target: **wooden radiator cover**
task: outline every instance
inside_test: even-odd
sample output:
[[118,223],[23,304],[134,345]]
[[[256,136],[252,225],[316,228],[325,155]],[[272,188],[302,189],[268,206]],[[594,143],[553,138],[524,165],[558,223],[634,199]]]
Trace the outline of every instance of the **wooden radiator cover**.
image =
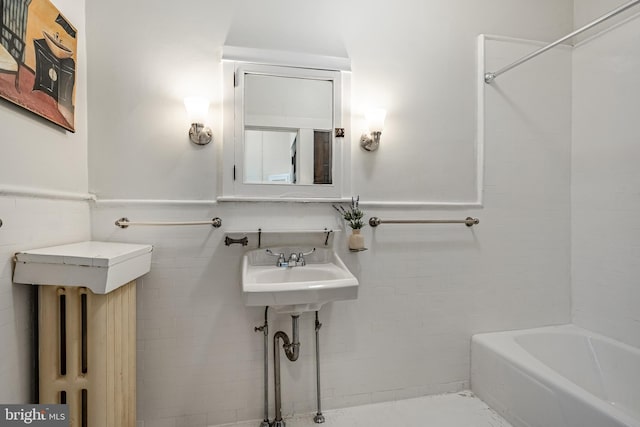
[[39,286],[39,400],[41,404],[52,403],[68,403],[72,426],[89,427],[136,427],[136,285],[133,281],[105,295],[94,294],[90,289],[81,287]]

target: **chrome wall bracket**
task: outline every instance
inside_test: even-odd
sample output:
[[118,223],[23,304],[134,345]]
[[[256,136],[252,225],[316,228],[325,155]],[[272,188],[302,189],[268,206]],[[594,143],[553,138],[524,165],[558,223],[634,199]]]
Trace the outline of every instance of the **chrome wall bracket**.
[[495,79],[497,74],[489,72],[484,74],[484,81],[489,84],[493,82]]
[[213,140],[213,136],[212,131],[209,127],[205,127],[202,123],[193,123],[189,130],[189,134],[190,140],[194,143],[198,145],[207,145]]
[[375,131],[370,134],[362,134],[360,140],[360,144],[363,149],[367,151],[375,151],[379,148],[381,133],[380,131]]

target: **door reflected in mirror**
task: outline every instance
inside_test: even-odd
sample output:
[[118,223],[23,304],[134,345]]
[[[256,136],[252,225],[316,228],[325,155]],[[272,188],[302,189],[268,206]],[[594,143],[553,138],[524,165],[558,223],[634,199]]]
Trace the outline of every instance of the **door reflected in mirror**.
[[245,134],[245,171],[244,182],[253,184],[262,183],[272,183],[291,184],[297,182],[296,169],[296,150],[298,133],[294,131],[280,130],[256,130],[246,129]]
[[330,131],[314,131],[314,136],[313,145],[314,149],[313,158],[314,184],[332,184],[332,166],[333,162],[332,157],[332,136]]
[[244,139],[245,146],[244,173],[244,183],[249,184],[332,184],[332,155],[331,132],[306,129],[288,130],[246,129]]

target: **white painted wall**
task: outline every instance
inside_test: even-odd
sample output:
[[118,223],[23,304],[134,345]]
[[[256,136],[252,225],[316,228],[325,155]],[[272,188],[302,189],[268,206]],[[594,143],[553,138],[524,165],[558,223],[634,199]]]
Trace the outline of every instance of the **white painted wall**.
[[31,346],[33,327],[31,320],[31,286],[12,284],[13,266],[13,256],[18,251],[38,248],[86,240],[90,239],[90,214],[87,202],[80,201],[49,200],[40,198],[0,196],[0,217],[3,222],[0,233],[0,343],[0,403],[24,403],[31,402],[31,384],[33,380],[32,357],[34,350]]
[[89,205],[84,201],[55,200],[39,197],[17,197],[14,192],[61,192],[65,194],[86,193],[88,186],[87,157],[87,68],[85,16],[84,2],[65,0],[55,0],[56,6],[79,31],[76,100],[76,133],[70,133],[5,101],[0,102],[0,144],[2,164],[0,168],[0,218],[3,222],[0,232],[0,346],[0,403],[23,403],[31,401],[31,384],[33,379],[31,338],[32,332],[30,286],[12,284],[12,261],[14,253],[18,251],[90,239]]
[[[356,142],[365,126],[359,115],[353,121],[354,192],[364,200],[445,201],[475,201],[477,34],[494,33],[549,41],[571,30],[572,4],[569,0],[474,2],[367,1],[303,3],[290,0],[267,3],[244,0],[171,4],[117,1],[108,3],[92,2],[87,6],[90,58],[90,188],[104,199],[215,199],[221,129],[221,72],[217,54],[223,44],[291,50],[352,57],[353,105],[383,105],[389,112],[381,149],[375,154],[361,152]],[[369,251],[358,254],[347,253],[345,236],[338,237],[337,250],[362,282],[359,300],[333,304],[322,309],[323,404],[326,409],[462,389],[469,386],[469,341],[474,332],[530,327],[570,321],[570,197],[570,62],[567,52],[549,56],[487,89],[485,207],[481,209],[367,209],[367,216],[435,218],[479,216],[481,226],[386,226],[364,230]],[[203,426],[262,417],[262,336],[252,330],[262,322],[263,309],[244,307],[239,286],[241,247],[224,247],[223,232],[230,229],[288,226],[320,228],[336,226],[335,212],[325,204],[187,203],[139,203],[100,202],[92,213],[94,239],[151,243],[155,247],[152,272],[142,279],[138,301],[139,333],[138,416],[147,426]],[[283,361],[283,413],[312,412],[315,400],[312,316],[302,317],[302,356],[296,364]],[[187,140],[188,125],[181,98],[197,89],[212,99],[210,122],[218,142],[198,148]],[[223,218],[224,228],[115,228],[114,221],[121,216],[143,220]],[[489,67],[499,67],[536,47],[529,44],[495,42],[489,46]],[[272,317],[271,331],[291,329],[288,317]],[[118,32],[102,31],[117,22]],[[552,76],[541,85],[537,75]]]
[[[172,3],[115,0],[108,5],[95,1],[87,5],[91,59],[89,89],[93,101],[90,110],[91,145],[89,154],[90,188],[102,198],[214,199],[216,195],[218,158],[222,132],[220,51],[223,44],[345,56],[351,57],[353,72],[352,97],[355,114],[353,122],[353,190],[367,200],[473,201],[476,197],[475,114],[475,37],[481,33],[494,33],[539,40],[552,40],[571,30],[572,1],[545,0],[533,2],[528,0],[456,1],[337,1],[302,3],[293,0],[265,3],[248,0],[221,0],[176,6]],[[204,148],[191,145],[187,138],[188,121],[182,100],[185,96],[199,92],[212,100],[209,122],[217,142]],[[389,111],[381,151],[373,155],[364,155],[356,143],[365,127],[361,106],[383,106]],[[154,168],[140,167],[141,162]]]
[[[640,288],[637,281],[640,274],[639,252],[640,229],[634,221],[640,207],[638,192],[640,185],[640,170],[637,165],[640,154],[640,125],[638,121],[640,92],[637,80],[640,70],[640,16],[636,15],[633,19],[580,44],[574,49],[573,66],[573,92],[572,203],[572,249],[573,320],[579,325],[605,334],[636,346],[640,346]],[[597,5],[601,10],[603,5],[592,2],[577,2],[576,14],[594,14]]]

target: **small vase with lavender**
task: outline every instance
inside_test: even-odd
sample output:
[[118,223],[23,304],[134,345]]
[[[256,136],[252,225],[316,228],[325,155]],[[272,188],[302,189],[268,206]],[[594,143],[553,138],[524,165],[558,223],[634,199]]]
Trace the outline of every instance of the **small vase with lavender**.
[[351,251],[361,251],[366,250],[364,243],[364,237],[361,233],[361,230],[364,225],[362,219],[364,216],[364,212],[359,209],[359,195],[356,199],[352,197],[350,209],[346,209],[342,206],[333,205],[334,209],[338,212],[347,223],[352,230],[352,232],[348,239],[348,246]]

